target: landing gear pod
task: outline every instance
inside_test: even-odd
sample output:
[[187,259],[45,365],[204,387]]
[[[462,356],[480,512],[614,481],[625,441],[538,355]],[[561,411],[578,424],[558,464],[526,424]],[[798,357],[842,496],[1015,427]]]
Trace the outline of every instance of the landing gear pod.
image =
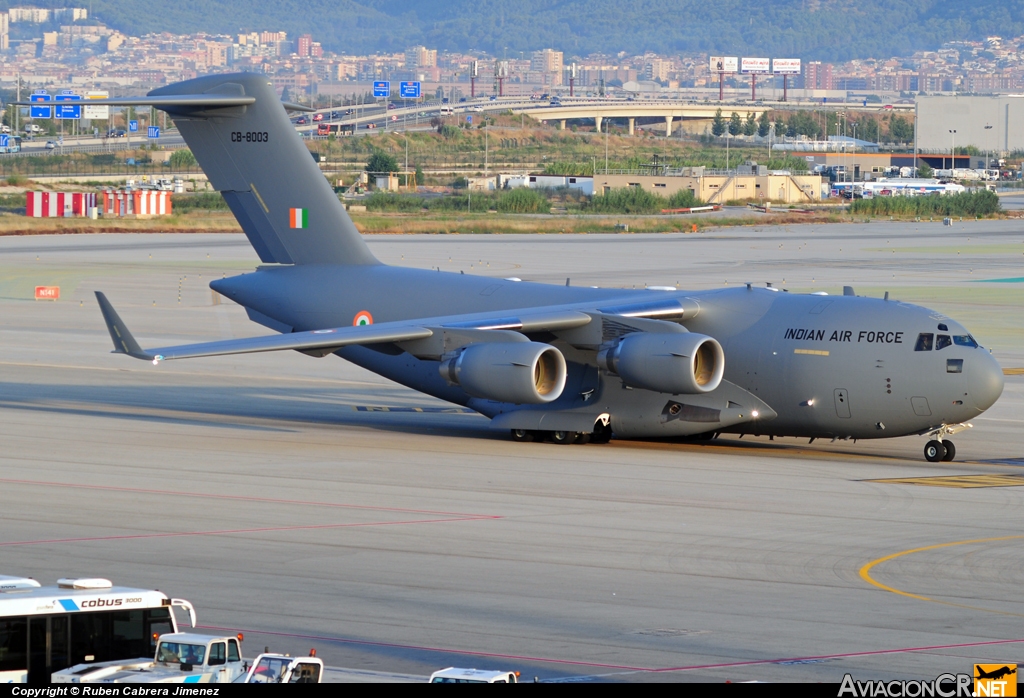
[[626,336],[613,346],[600,352],[598,356],[598,365],[611,373],[618,374],[625,384],[631,387],[672,394],[695,394],[712,392],[720,385],[724,374],[725,358],[721,345],[714,338],[694,333],[672,334],[636,333]]
[[514,404],[541,404],[553,402],[562,394],[566,380],[566,362],[560,351],[550,345],[534,342],[516,342],[512,343],[484,343],[467,346],[456,356],[440,363],[440,375],[453,385],[459,385],[468,393],[476,397]]

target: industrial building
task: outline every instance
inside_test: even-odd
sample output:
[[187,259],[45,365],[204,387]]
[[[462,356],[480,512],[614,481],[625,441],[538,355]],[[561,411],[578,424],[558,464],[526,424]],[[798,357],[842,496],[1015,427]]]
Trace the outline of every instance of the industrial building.
[[1024,149],[1024,95],[974,96],[922,96],[917,97],[918,150],[943,152],[950,153],[954,147],[973,146],[984,152],[1007,152]]
[[820,201],[823,195],[823,185],[827,189],[827,180],[816,174],[793,174],[786,171],[770,171],[762,165],[752,164],[738,167],[735,171],[711,170],[703,167],[665,168],[659,173],[649,171],[599,173],[594,177],[594,194],[600,195],[617,188],[640,187],[660,195],[668,197],[680,191],[689,190],[699,199],[710,204],[722,204],[731,200],[751,200],[772,201],[796,204]]

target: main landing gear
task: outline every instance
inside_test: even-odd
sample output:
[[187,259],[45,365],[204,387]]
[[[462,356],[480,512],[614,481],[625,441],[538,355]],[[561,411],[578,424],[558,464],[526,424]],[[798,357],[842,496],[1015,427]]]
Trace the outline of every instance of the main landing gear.
[[588,443],[599,444],[606,444],[611,440],[612,432],[610,426],[598,421],[592,433],[569,431],[551,431],[516,429],[510,429],[512,440],[516,442],[538,442],[549,441],[556,444],[584,444]]

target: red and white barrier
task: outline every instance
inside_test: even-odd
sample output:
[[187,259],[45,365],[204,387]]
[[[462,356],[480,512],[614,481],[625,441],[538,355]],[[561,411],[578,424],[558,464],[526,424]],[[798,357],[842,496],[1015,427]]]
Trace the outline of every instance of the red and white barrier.
[[103,195],[103,202],[102,211],[104,216],[151,215],[170,215],[172,211],[171,192],[150,190],[104,190]]
[[38,192],[28,191],[26,195],[26,217],[73,217],[86,216],[89,208],[96,206],[97,197],[95,193]]

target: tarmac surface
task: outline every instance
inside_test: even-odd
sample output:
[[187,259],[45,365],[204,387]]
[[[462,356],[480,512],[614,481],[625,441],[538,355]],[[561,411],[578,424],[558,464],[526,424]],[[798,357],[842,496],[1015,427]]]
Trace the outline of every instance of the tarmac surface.
[[[337,359],[281,353],[150,364],[115,355],[91,292],[103,289],[144,347],[265,334],[237,305],[215,299],[208,280],[251,270],[258,261],[242,235],[5,236],[0,247],[0,574],[30,575],[48,584],[63,576],[102,576],[120,585],[157,588],[195,603],[201,628],[244,632],[246,657],[265,648],[302,655],[315,647],[340,681],[410,680],[447,666],[520,670],[524,680],[840,681],[847,671],[856,679],[930,679],[944,672],[969,672],[974,662],[1016,662],[1023,654],[1024,375],[1008,375],[1002,399],[956,440],[959,461],[929,465],[922,458],[923,438],[827,443],[790,439],[725,438],[703,443],[614,441],[605,447],[512,443],[482,418],[395,385]],[[769,281],[793,291],[855,289],[924,304],[962,320],[1007,369],[1024,367],[1024,221],[937,222],[730,228],[693,235],[371,237],[368,244],[384,262],[577,285],[707,287]],[[32,301],[34,285],[61,286],[58,302]]]

